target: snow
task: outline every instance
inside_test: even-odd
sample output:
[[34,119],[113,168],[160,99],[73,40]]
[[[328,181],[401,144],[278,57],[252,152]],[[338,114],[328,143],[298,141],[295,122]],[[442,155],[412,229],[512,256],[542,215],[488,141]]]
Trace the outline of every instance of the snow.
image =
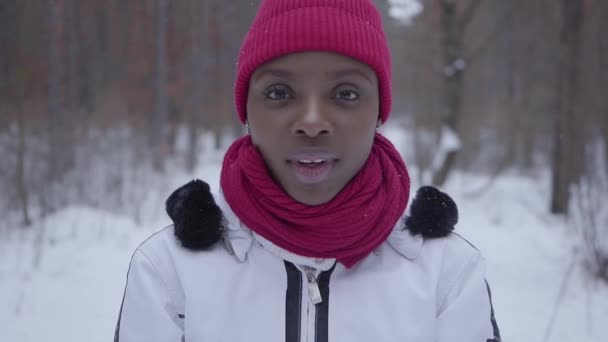
[[459,71],[461,71],[465,69],[467,65],[465,60],[461,58],[458,58],[453,64],[455,69]]
[[441,129],[441,134],[438,147],[432,162],[431,168],[434,170],[438,170],[444,162],[450,152],[458,151],[462,146],[461,140],[455,131],[449,127],[445,126]]
[[[88,208],[69,208],[50,217],[29,231],[14,235],[12,239],[2,240],[2,260],[0,264],[0,301],[3,305],[0,314],[1,329],[0,341],[93,341],[112,340],[107,336],[112,329],[111,321],[115,320],[117,298],[121,298],[122,284],[130,251],[143,236],[130,219],[118,217]],[[44,243],[36,247],[31,242],[36,239],[32,231],[41,229],[45,232]],[[32,267],[38,251],[41,255],[37,269]]]
[[390,6],[389,12],[390,16],[396,19],[401,23],[405,25],[409,25],[415,16],[417,16],[423,9],[423,5],[417,0],[389,0]]
[[[446,188],[460,206],[460,221],[456,230],[482,251],[487,261],[488,280],[492,289],[496,316],[504,341],[544,342],[548,325],[552,326],[547,342],[591,342],[608,341],[608,332],[604,326],[608,321],[608,287],[589,278],[577,261],[571,275],[568,270],[578,249],[578,238],[562,218],[547,214],[549,177],[538,177],[541,181],[513,174],[502,175],[487,191],[473,198],[471,189],[485,182],[478,176],[456,173]],[[29,229],[11,229],[0,237],[0,341],[37,342],[41,341],[92,342],[112,340],[124,288],[125,278],[131,253],[146,237],[170,223],[163,213],[162,202],[148,208],[146,225],[138,225],[133,219],[85,207],[70,207],[42,220]],[[166,182],[166,187],[171,190],[193,178],[212,180],[211,187],[217,190],[220,160],[210,157],[193,175],[174,173]],[[402,146],[408,141],[394,129],[388,129],[396,146]],[[152,198],[164,198],[168,194],[166,190],[157,190]],[[554,310],[555,318],[551,325]]]
[[[566,274],[577,253],[578,238],[560,217],[547,216],[549,177],[541,181],[513,176],[502,176],[489,191],[477,198],[467,198],[466,194],[474,180],[461,177],[451,182],[450,190],[459,206],[461,217],[458,230],[480,249],[486,258],[488,279],[492,289],[497,319],[505,341],[545,341],[544,337],[557,303],[556,317],[547,340],[553,342],[608,341],[608,331],[601,326],[608,321],[608,286],[588,278],[577,263],[571,275]],[[565,278],[567,280],[564,297],[558,304],[559,292]]]

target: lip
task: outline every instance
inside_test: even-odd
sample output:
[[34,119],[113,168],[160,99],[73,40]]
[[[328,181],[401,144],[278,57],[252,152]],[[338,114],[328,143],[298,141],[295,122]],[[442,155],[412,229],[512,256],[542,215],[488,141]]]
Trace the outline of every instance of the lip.
[[[322,151],[307,151],[293,154],[286,159],[295,176],[301,183],[309,185],[321,183],[328,178],[332,170],[337,159],[336,155]],[[305,165],[299,161],[323,161],[317,165],[313,163]]]
[[288,157],[287,160],[291,162],[297,162],[301,160],[309,160],[313,161],[317,160],[332,161],[338,160],[337,159],[336,155],[326,152],[320,151],[316,152],[317,151],[303,152],[296,153]]

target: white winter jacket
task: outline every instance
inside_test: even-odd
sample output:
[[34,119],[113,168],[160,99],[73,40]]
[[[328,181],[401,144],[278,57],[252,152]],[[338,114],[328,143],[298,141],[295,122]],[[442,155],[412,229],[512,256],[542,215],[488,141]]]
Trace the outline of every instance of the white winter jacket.
[[315,259],[295,255],[271,243],[242,225],[223,199],[219,197],[219,205],[227,222],[223,243],[218,243],[210,251],[194,252],[182,247],[169,227],[153,235],[136,249],[130,264],[126,288],[116,331],[115,342],[248,342],[252,341],[275,342],[371,342],[484,342],[500,340],[494,317],[489,289],[485,280],[484,261],[479,252],[460,236],[453,233],[444,238],[428,239],[412,235],[404,229],[402,219],[385,243],[350,270],[331,259]]

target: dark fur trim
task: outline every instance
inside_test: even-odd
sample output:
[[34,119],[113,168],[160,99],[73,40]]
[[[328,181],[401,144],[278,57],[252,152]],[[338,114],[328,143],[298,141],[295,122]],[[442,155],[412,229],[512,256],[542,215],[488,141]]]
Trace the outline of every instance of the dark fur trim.
[[431,186],[424,186],[418,190],[410,208],[410,214],[405,220],[406,228],[410,231],[412,235],[420,234],[424,237],[431,238],[435,238],[447,236],[454,228],[458,221],[458,210],[454,201],[446,194]]
[[221,239],[224,231],[223,222],[223,216],[221,210],[216,204],[212,195],[208,184],[200,180],[193,180],[173,192],[166,202],[166,209],[167,213],[174,223],[174,234],[185,248],[193,250],[203,250],[208,249]]
[[[221,210],[216,204],[208,184],[200,180],[193,180],[173,192],[166,202],[166,210],[174,225],[174,234],[185,248],[193,250],[207,250],[220,240],[225,230],[223,224],[224,220]],[[420,188],[411,204],[410,215],[405,218],[405,225],[412,235],[420,234],[424,237],[431,238],[443,237],[451,232],[458,221],[458,209],[453,200],[446,194],[430,186]]]

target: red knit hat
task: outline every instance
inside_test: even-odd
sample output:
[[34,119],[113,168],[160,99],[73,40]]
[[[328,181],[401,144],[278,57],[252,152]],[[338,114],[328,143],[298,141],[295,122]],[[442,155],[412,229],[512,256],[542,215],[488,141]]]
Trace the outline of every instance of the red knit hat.
[[244,40],[238,60],[236,81],[234,91],[236,109],[241,121],[245,124],[248,90],[251,76],[258,67],[267,62],[287,54],[308,51],[323,51],[336,53],[350,57],[368,65],[375,71],[379,82],[380,116],[382,122],[387,121],[391,108],[391,64],[390,53],[382,24],[381,16],[371,0],[263,0],[252,25]]

